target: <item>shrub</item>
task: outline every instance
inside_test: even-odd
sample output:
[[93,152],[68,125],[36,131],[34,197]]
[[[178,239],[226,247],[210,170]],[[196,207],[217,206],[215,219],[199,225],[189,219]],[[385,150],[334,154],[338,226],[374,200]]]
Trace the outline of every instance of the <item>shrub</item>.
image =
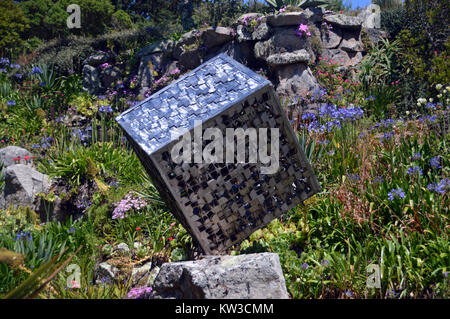
[[112,19],[111,23],[113,28],[116,29],[122,30],[123,29],[128,29],[133,27],[133,23],[130,16],[124,11],[122,10],[118,10],[112,15]]
[[25,14],[22,10],[14,1],[10,0],[0,0],[0,41],[1,55],[6,56],[8,51],[8,56],[12,56],[14,50],[19,48],[23,43],[22,35],[29,27],[29,21]]

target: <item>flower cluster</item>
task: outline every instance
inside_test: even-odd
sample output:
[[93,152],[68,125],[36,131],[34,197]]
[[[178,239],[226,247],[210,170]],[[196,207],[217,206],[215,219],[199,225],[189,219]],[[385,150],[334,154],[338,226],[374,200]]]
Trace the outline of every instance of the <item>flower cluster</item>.
[[145,200],[131,193],[128,193],[121,201],[117,203],[112,215],[112,219],[122,219],[126,217],[127,212],[133,209],[138,210],[146,206],[146,204],[147,204]]
[[111,106],[109,105],[101,105],[99,109],[99,112],[104,113],[112,113],[113,111]]
[[299,126],[305,128],[310,131],[318,133],[323,133],[330,132],[338,128],[341,128],[343,122],[350,122],[355,121],[363,117],[364,111],[359,107],[339,108],[335,105],[331,104],[327,104],[322,106],[319,110],[319,118],[317,118],[315,114],[310,113],[306,113],[301,116],[301,120],[308,122]]
[[311,31],[310,33],[308,25],[300,24],[296,32],[296,34],[300,36],[300,37],[304,36],[308,36],[309,38],[311,35]]
[[410,167],[407,172],[408,175],[414,175],[416,174],[423,175],[422,169],[421,169],[417,166],[413,166],[415,167]]
[[129,292],[127,296],[128,298],[137,299],[143,299],[149,297],[150,293],[151,293],[152,289],[151,287],[141,287],[137,288],[132,288]]
[[397,197],[403,199],[405,198],[405,194],[401,187],[397,189],[392,189],[391,192],[388,193],[388,198],[391,202],[392,201]]
[[28,232],[21,232],[17,233],[15,240],[22,240],[26,239],[30,241],[31,241],[33,237],[32,236],[30,233],[30,231],[26,231]]
[[428,185],[427,189],[430,191],[435,192],[440,194],[444,194],[449,190],[450,186],[450,180],[446,178],[447,179],[443,179],[438,183],[432,183]]

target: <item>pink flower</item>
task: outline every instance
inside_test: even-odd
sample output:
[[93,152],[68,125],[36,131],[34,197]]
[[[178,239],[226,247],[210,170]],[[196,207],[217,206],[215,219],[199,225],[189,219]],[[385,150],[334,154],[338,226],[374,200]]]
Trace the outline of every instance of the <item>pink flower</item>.
[[299,28],[298,29],[299,31],[306,32],[308,31],[308,26],[303,24],[300,24]]

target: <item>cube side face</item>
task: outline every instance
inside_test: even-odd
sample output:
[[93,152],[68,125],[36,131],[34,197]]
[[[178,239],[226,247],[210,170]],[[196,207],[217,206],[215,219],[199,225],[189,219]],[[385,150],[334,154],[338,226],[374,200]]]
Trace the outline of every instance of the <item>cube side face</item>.
[[[174,141],[152,154],[151,157],[161,177],[155,185],[160,192],[169,193],[171,199],[178,205],[171,204],[174,214],[191,233],[207,254],[219,253],[247,238],[254,232],[321,190],[317,180],[280,105],[271,85],[267,85],[214,117],[202,123],[200,136],[205,137],[205,130],[210,128],[219,129],[223,137],[223,161],[205,163],[204,158],[201,163],[196,163],[193,155],[190,161],[175,163],[172,159],[172,147],[180,141]],[[258,161],[249,163],[249,138],[245,139],[245,163],[237,163],[238,146],[234,141],[234,157],[232,161],[226,160],[227,134],[230,129],[255,129],[258,133],[258,142],[261,136],[260,128],[267,128],[266,132],[268,149],[266,154],[271,154],[271,129],[279,129],[279,149],[278,170],[273,174],[261,174],[262,168],[270,164],[263,165],[258,156]],[[203,138],[201,151],[205,149],[212,139]],[[193,130],[189,131],[192,145],[196,143]]]

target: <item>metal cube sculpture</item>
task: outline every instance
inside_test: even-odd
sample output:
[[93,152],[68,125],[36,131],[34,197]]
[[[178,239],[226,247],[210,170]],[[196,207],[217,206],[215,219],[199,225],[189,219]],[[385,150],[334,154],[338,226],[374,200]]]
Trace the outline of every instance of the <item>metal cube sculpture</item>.
[[[220,54],[128,110],[119,115],[116,119],[165,202],[174,215],[200,245],[207,254],[219,253],[245,239],[255,231],[319,191],[320,186],[290,125],[270,82],[226,55]],[[262,163],[203,163],[187,162],[175,163],[171,157],[171,149],[180,139],[183,131],[194,132],[194,121],[201,120],[202,133],[208,128],[218,128],[225,134],[226,128],[279,128],[279,170],[273,174],[261,174]],[[203,139],[203,148],[208,144]]]

